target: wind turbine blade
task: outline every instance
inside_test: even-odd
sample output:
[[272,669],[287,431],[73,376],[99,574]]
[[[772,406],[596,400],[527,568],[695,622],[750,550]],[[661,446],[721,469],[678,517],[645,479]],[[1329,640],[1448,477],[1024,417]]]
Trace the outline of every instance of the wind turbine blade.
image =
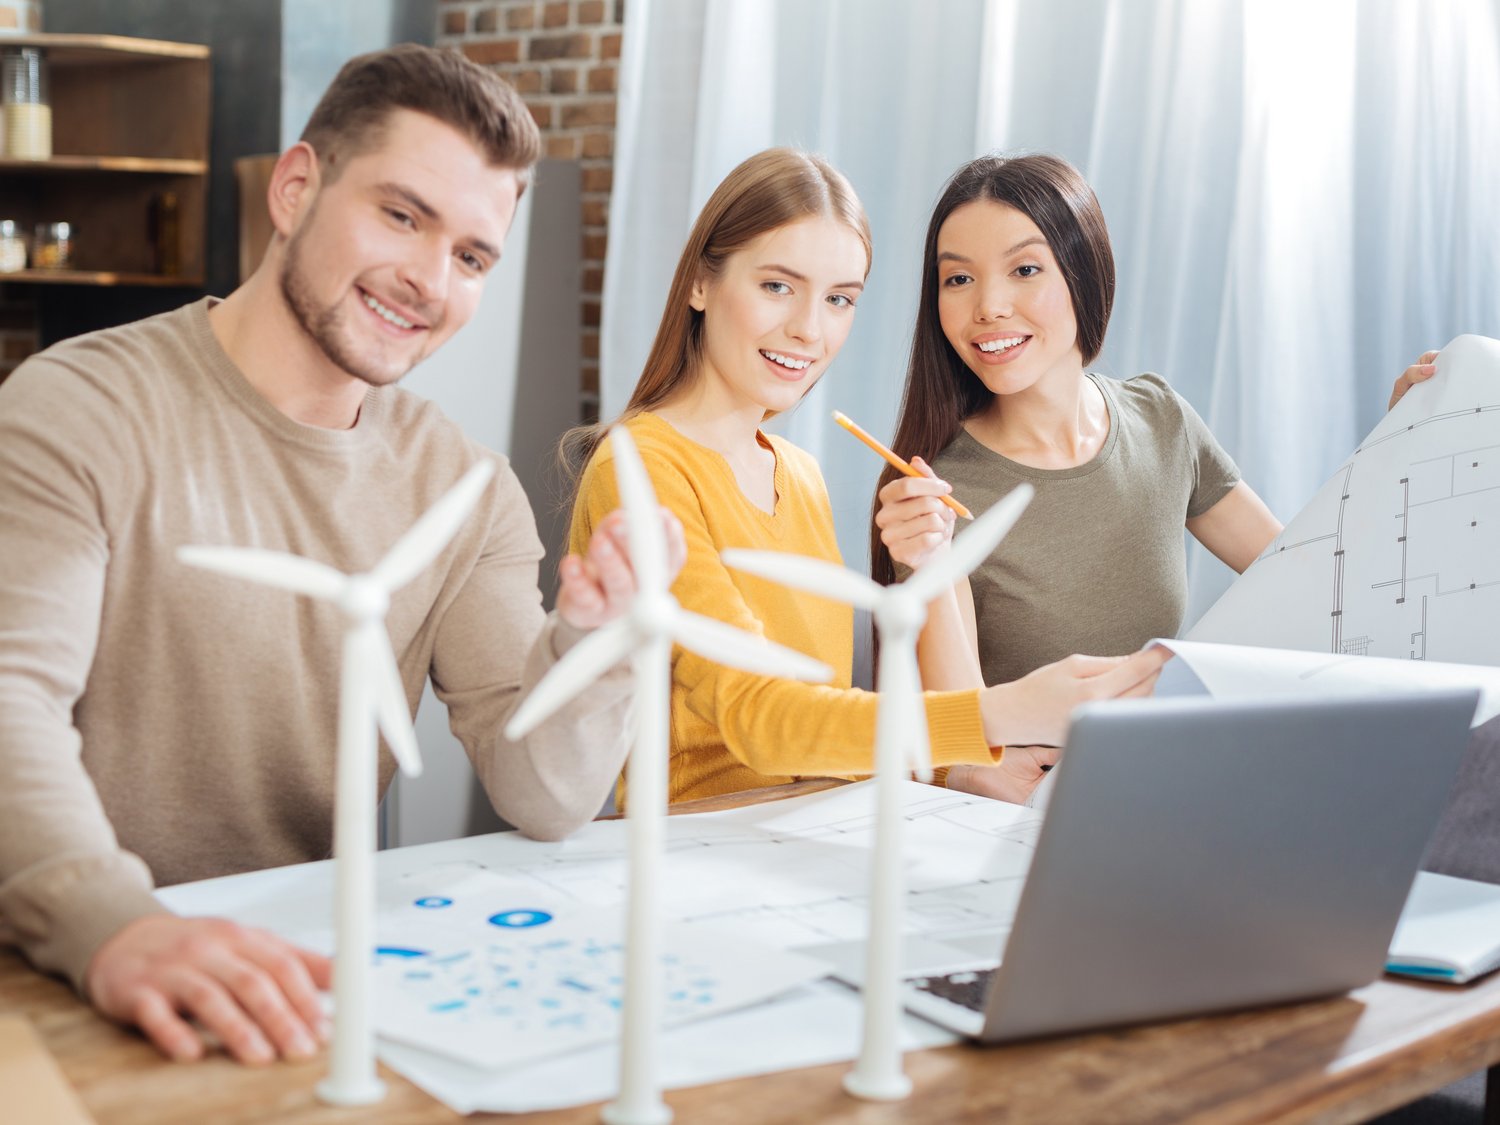
[[367,672],[373,679],[372,687],[375,700],[378,725],[402,772],[409,777],[419,776],[423,769],[404,685],[387,634],[381,625],[373,622],[365,627],[368,637],[365,660]]
[[679,609],[671,615],[669,629],[674,640],[691,651],[722,664],[757,674],[815,682],[826,682],[832,678],[832,670],[826,665],[797,651],[705,616]]
[[660,591],[667,589],[667,549],[656,496],[638,451],[626,427],[614,426],[609,433],[614,456],[616,480],[625,510],[630,544],[630,555],[639,590]]
[[1031,501],[1035,491],[1030,484],[1023,482],[987,511],[961,534],[954,536],[948,555],[917,571],[903,584],[925,604],[946,588],[970,573],[992,553],[1009,532]]
[[906,645],[891,645],[889,650],[882,648],[881,706],[895,706],[903,719],[897,725],[907,767],[923,781],[930,781],[932,776],[931,753],[919,667],[914,648]]
[[729,567],[842,603],[869,610],[876,609],[885,589],[867,577],[840,565],[787,552],[761,551],[732,548],[721,552],[721,559]]
[[252,548],[186,546],[178,549],[177,556],[180,561],[189,565],[245,579],[257,583],[327,600],[338,600],[347,580],[345,575],[322,563],[281,552]]
[[515,712],[505,728],[506,737],[514,741],[524,736],[619,662],[629,657],[637,646],[636,631],[627,618],[619,618],[584,637],[547,672]]
[[431,563],[454,536],[483,492],[494,472],[494,463],[485,457],[469,469],[462,478],[431,506],[396,543],[371,572],[370,576],[387,594],[401,588]]

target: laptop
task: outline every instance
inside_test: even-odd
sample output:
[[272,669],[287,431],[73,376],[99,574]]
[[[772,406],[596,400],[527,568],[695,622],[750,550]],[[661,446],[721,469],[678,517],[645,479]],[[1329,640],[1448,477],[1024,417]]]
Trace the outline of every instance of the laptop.
[[1001,1042],[1340,994],[1378,976],[1425,846],[1444,807],[1468,739],[1478,693],[1464,690],[1358,699],[1221,703],[1205,699],[1170,699],[1088,705],[1075,718],[1025,885],[999,959],[917,978],[905,986],[907,1010],[983,1042]]

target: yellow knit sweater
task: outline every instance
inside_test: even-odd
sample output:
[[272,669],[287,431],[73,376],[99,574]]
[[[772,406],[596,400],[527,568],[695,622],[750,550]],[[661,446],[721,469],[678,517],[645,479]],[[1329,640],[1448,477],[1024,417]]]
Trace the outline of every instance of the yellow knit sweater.
[[[775,455],[775,512],[769,514],[747,500],[723,456],[690,440],[649,412],[628,422],[660,502],[680,518],[686,534],[687,560],[671,591],[683,606],[814,656],[835,669],[831,685],[813,685],[731,670],[677,647],[672,653],[670,800],[681,801],[792,781],[805,776],[859,776],[871,772],[878,696],[851,687],[852,611],[849,607],[726,568],[718,553],[728,547],[784,551],[840,563],[827,492],[814,458],[779,437],[761,434],[758,440]],[[925,693],[933,763],[993,763],[997,758],[983,736],[977,691]],[[573,513],[570,549],[582,552],[594,527],[619,504],[612,452],[606,439],[584,471]]]

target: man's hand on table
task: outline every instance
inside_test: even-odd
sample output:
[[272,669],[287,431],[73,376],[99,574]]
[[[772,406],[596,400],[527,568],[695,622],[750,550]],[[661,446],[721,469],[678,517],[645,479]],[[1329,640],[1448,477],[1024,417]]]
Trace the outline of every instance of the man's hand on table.
[[165,1054],[178,1062],[200,1059],[205,1051],[204,1037],[187,1021],[191,1020],[218,1039],[232,1057],[245,1064],[268,1064],[279,1057],[295,1060],[314,1057],[327,1033],[318,991],[331,987],[332,962],[327,958],[295,947],[271,933],[221,919],[152,915],[132,921],[96,950],[85,975],[85,987],[95,1006],[105,1015],[124,1024],[137,1026]]

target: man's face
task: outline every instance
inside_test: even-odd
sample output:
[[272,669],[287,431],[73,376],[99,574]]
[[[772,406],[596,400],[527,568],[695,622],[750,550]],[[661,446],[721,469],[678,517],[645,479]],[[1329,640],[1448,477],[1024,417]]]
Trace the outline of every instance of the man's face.
[[281,290],[301,327],[335,366],[375,387],[395,382],[466,323],[479,301],[487,274],[496,263],[517,207],[520,184],[515,170],[493,167],[466,136],[433,118],[399,109],[388,118],[379,147],[350,157],[333,181],[323,180],[290,234],[280,273]]

